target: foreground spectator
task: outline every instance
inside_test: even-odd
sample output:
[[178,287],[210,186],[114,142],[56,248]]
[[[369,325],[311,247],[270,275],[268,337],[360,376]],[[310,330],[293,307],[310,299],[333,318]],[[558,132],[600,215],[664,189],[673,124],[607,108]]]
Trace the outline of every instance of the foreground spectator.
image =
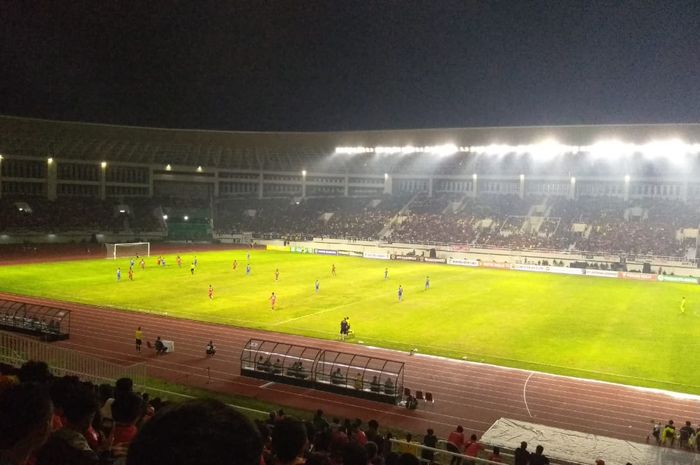
[[97,398],[90,387],[78,382],[73,382],[65,386],[61,403],[64,421],[63,427],[52,434],[47,442],[37,453],[37,465],[79,465],[96,464],[100,461],[98,454],[88,443],[86,436],[98,408]]
[[550,463],[549,460],[543,453],[544,447],[538,444],[534,453],[530,455],[530,465],[546,465]]
[[254,425],[240,413],[218,401],[209,399],[190,401],[161,410],[144,426],[130,446],[126,465],[259,465],[262,448],[260,436]]
[[305,425],[300,421],[289,418],[284,418],[277,422],[272,434],[272,449],[275,456],[277,465],[292,465],[296,463],[303,463],[303,457],[308,444],[308,440],[307,431]]
[[51,431],[51,421],[53,409],[48,391],[42,386],[33,384],[23,384],[8,387],[0,393],[0,463],[10,465],[23,465],[35,451],[45,443]]
[[530,453],[527,449],[528,445],[526,441],[522,441],[520,447],[514,451],[514,465],[528,465],[530,458]]

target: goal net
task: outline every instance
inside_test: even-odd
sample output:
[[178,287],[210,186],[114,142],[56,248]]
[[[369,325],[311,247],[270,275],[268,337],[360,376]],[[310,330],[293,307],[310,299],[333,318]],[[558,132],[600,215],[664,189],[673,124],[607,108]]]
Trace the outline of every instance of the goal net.
[[135,242],[131,243],[105,243],[107,258],[112,259],[127,257],[146,256],[150,256],[150,242]]

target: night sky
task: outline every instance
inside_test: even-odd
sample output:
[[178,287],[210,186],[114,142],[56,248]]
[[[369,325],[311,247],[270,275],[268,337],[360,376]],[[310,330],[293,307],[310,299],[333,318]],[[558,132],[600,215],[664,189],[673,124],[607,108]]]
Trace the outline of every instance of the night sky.
[[266,0],[238,1],[44,1],[0,0],[0,113],[54,119],[181,128],[300,131],[562,124],[656,123],[700,122],[700,1],[505,1],[436,0],[366,1]]

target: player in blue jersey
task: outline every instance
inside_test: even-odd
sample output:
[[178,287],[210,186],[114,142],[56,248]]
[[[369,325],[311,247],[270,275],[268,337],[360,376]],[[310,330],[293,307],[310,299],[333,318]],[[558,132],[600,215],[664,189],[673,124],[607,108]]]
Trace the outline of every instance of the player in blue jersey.
[[251,271],[251,267],[249,263],[246,266],[246,274],[247,276],[250,275]]
[[398,301],[401,302],[403,298],[403,289],[401,285],[399,285],[397,293],[398,297]]
[[119,281],[120,281],[121,277],[121,272],[120,268],[117,268],[116,275],[116,280]]

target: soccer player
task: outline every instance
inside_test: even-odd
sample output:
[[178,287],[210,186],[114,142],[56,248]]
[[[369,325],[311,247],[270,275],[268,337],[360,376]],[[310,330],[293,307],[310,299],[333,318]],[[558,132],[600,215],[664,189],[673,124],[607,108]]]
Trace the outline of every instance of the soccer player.
[[249,263],[250,260],[250,251],[247,251],[246,258]]
[[117,282],[118,281],[120,281],[121,277],[121,273],[120,268],[117,268],[116,275]]
[[426,276],[424,288],[425,291],[429,290],[430,286],[430,280],[429,276]]
[[195,255],[193,262],[195,267],[199,266],[198,265],[198,260],[196,256]]
[[680,305],[680,313],[683,314],[685,313],[686,307],[686,298],[684,297],[683,296]]
[[335,264],[332,264],[332,268],[331,272],[332,276],[336,276],[336,268]]
[[157,263],[158,267],[159,266],[161,265],[162,257],[160,256],[158,256]]
[[237,266],[238,266],[237,260],[234,259],[232,266],[233,270],[235,271],[237,270]]
[[345,340],[349,332],[349,324],[347,320],[347,317],[344,317],[340,324],[340,338],[343,342]]
[[161,263],[162,267],[165,267],[166,266],[166,262],[165,257],[163,257]]
[[249,263],[246,266],[246,275],[249,276],[251,272],[251,267]]
[[275,281],[278,281],[279,277],[279,269],[276,269],[275,274]]
[[196,266],[194,262],[193,262],[190,267],[191,275],[194,275],[195,267]]
[[129,268],[128,273],[128,277],[130,281],[133,281],[133,268]]
[[181,268],[182,262],[181,256],[177,255],[176,260],[178,267]]
[[318,279],[316,279],[315,282],[314,286],[315,288],[315,293],[318,294],[320,289],[320,284]]
[[384,273],[384,279],[387,280],[388,278],[388,268],[385,268]]
[[143,258],[141,258],[140,265],[142,270],[146,269],[145,268],[145,262]]
[[212,286],[210,283],[208,290],[208,295],[210,300],[213,300],[213,295],[214,291]]
[[399,285],[397,293],[398,297],[398,301],[401,302],[403,297],[403,289],[401,285]]
[[143,339],[143,333],[140,326],[139,326],[135,332],[135,342],[136,350],[137,352],[141,352],[141,347]]
[[134,258],[131,258],[130,263],[130,268],[133,268],[135,264],[135,262]]
[[276,296],[274,292],[273,291],[269,299],[271,304],[271,309],[274,310],[275,310],[276,298]]

